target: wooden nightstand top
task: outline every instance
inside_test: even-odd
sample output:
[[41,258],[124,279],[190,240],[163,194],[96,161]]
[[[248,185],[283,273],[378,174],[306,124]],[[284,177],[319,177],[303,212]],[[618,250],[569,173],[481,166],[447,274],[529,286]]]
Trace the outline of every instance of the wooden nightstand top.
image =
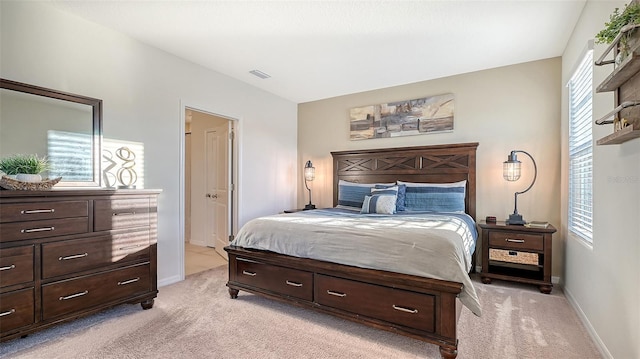
[[481,221],[477,223],[479,227],[483,229],[506,230],[526,232],[545,233],[554,233],[558,230],[554,226],[550,224],[547,228],[527,227],[520,225],[511,225],[507,224],[503,221],[498,221],[495,223],[486,223],[485,221]]
[[285,213],[294,213],[302,211],[304,211],[304,209],[289,209],[282,211]]

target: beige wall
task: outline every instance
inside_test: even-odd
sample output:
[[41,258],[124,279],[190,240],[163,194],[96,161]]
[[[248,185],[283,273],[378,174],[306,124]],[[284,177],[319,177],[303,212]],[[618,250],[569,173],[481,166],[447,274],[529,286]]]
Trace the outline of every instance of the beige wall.
[[[316,179],[312,184],[314,204],[320,207],[332,207],[332,166],[330,151],[470,142],[479,142],[477,162],[477,220],[491,214],[503,220],[513,211],[514,192],[524,190],[530,183],[533,170],[529,158],[521,154],[519,158],[523,163],[523,177],[517,182],[510,183],[502,179],[502,163],[512,149],[528,151],[536,160],[538,167],[538,178],[533,188],[518,198],[518,209],[526,220],[547,220],[556,226],[560,225],[560,78],[561,62],[560,57],[389,88],[348,95],[319,101],[300,104],[298,108],[298,157],[299,173],[306,160],[312,160],[316,169]],[[454,132],[394,138],[349,141],[349,108],[423,97],[452,92],[455,96]],[[563,262],[561,241],[554,241],[553,276],[560,276]],[[308,199],[301,180],[299,186],[298,205],[302,206]]]
[[[619,145],[595,146],[593,152],[593,246],[588,245],[567,231],[566,200],[562,201],[562,221],[561,238],[566,238],[565,279],[565,292],[607,358],[640,358],[640,261],[638,257],[640,253],[640,138]],[[562,83],[567,84],[588,43],[601,28],[615,8],[624,8],[625,1],[588,1],[562,57]],[[599,119],[614,108],[613,93],[593,93],[593,119]],[[568,168],[567,143],[568,124],[567,91],[563,85],[562,132],[563,169]],[[594,89],[612,72],[612,65],[593,68]],[[612,125],[602,126],[592,125],[594,142],[612,132]],[[567,174],[565,169],[562,175],[562,198],[567,199]],[[594,61],[604,52],[606,45],[594,45]]]

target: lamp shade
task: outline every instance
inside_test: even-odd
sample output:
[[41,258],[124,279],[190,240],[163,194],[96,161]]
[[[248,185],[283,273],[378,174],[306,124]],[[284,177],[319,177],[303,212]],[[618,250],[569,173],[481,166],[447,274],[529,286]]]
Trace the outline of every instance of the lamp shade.
[[515,192],[514,197],[514,213],[509,215],[507,223],[513,225],[523,225],[526,223],[520,214],[518,213],[517,204],[518,195],[529,191],[536,181],[537,175],[537,166],[533,157],[527,152],[519,150],[510,151],[507,161],[503,162],[503,176],[506,181],[515,181],[519,179],[521,175],[521,163],[517,158],[516,153],[519,152],[528,156],[532,161],[534,168],[534,173],[532,183],[523,191]]
[[313,166],[311,161],[309,159],[306,164],[304,168],[304,177],[306,181],[313,181],[315,177],[315,169]]
[[503,176],[505,180],[510,181],[516,181],[520,178],[521,174],[521,162],[517,158],[515,151],[512,151],[508,157],[507,161],[503,162]]
[[308,186],[307,182],[309,181],[313,181],[315,177],[315,168],[313,167],[312,163],[309,159],[305,164],[304,171],[304,180],[305,186],[308,191],[309,195],[309,202],[305,207],[304,209],[307,210],[316,209],[315,205],[312,204],[311,199],[311,190]]

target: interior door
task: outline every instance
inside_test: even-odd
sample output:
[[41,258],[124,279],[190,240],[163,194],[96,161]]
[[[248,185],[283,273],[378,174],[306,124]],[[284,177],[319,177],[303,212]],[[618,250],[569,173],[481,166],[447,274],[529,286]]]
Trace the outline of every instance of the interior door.
[[228,244],[229,202],[229,150],[229,133],[228,124],[223,125],[206,131],[206,159],[207,189],[206,193],[207,201],[207,227],[206,231],[207,235],[206,245],[214,248],[222,256],[227,258],[226,252],[222,249]]

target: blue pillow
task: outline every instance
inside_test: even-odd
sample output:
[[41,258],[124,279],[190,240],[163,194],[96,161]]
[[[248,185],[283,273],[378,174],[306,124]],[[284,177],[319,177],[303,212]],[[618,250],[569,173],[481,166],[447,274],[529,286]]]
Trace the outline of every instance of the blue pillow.
[[[365,214],[370,214],[374,213],[379,214],[391,214],[395,213],[396,207],[396,195],[384,193],[374,194],[365,196],[362,208],[360,213]],[[385,192],[392,192],[390,191],[382,190]]]
[[407,184],[405,199],[405,206],[406,210],[415,211],[452,212],[464,213],[465,209],[465,198],[466,180],[451,184],[417,184],[413,185]]
[[377,189],[380,189],[393,187],[397,186],[398,190],[397,189],[396,211],[404,211],[405,209],[405,203],[406,185],[404,184],[392,185],[394,186],[378,184],[374,187]]
[[[338,207],[351,209],[360,210],[363,204],[365,196],[370,195],[372,187],[374,189],[376,185],[375,183],[367,184],[363,184],[339,180],[338,189]],[[382,184],[386,186],[390,184]]]

